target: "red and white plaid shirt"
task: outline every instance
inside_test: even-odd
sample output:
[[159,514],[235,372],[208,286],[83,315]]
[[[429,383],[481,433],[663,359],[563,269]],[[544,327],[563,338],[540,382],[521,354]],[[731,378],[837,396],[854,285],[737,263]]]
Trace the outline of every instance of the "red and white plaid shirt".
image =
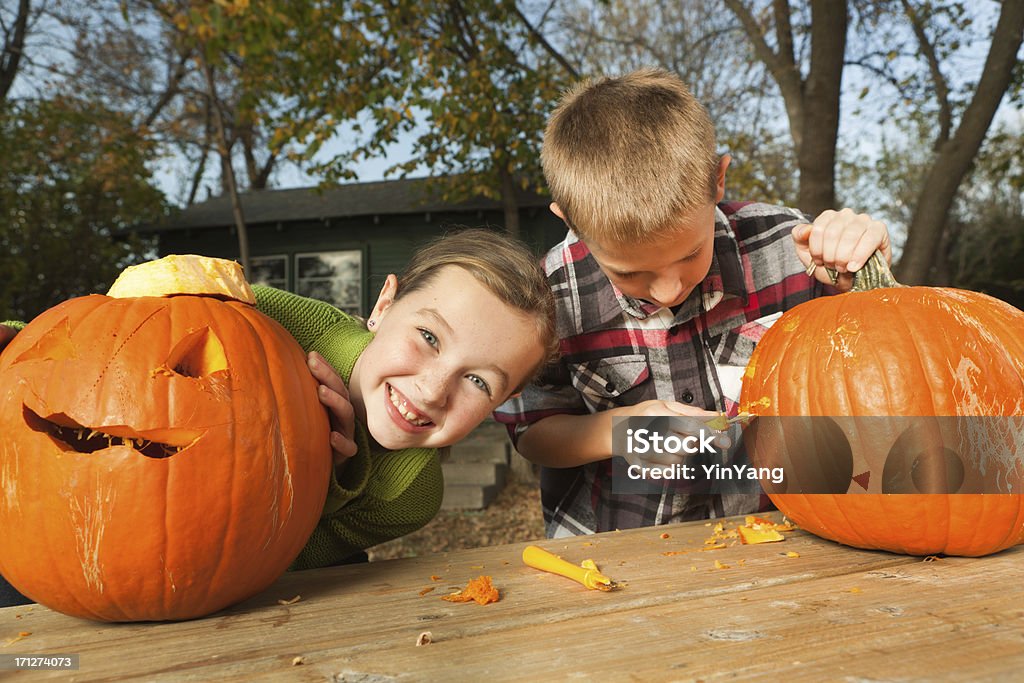
[[[713,260],[708,276],[675,311],[623,295],[605,276],[583,242],[572,233],[547,253],[543,266],[557,301],[557,322],[561,354],[560,362],[546,371],[540,381],[498,408],[494,417],[508,426],[514,442],[531,424],[549,415],[586,414],[654,399],[682,401],[703,408],[736,414],[740,376],[764,331],[783,312],[814,297],[833,292],[809,276],[797,256],[790,233],[795,226],[810,220],[798,210],[764,204],[725,202],[717,205]],[[612,459],[566,469],[541,468],[541,492],[548,537],[557,537],[754,512],[762,506],[756,480],[747,494],[690,494],[667,482],[660,494],[612,493]]]

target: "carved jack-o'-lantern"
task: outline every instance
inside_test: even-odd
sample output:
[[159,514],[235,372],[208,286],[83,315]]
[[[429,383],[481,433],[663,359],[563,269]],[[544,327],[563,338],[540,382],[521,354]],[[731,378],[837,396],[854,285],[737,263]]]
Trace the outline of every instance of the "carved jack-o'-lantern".
[[308,538],[323,509],[331,460],[327,419],[301,349],[281,326],[254,308],[252,294],[234,263],[196,257],[172,257],[130,269],[108,296],[94,295],[69,300],[43,313],[16,336],[0,357],[0,571],[23,594],[53,609],[76,616],[109,621],[186,619],[207,614],[262,591],[288,567]]
[[1024,542],[1024,312],[980,293],[952,289],[898,286],[877,254],[858,278],[853,292],[809,301],[785,313],[760,340],[743,379],[741,409],[760,416],[746,430],[748,450],[755,466],[784,466],[787,482],[762,484],[777,507],[804,529],[847,545],[921,555],[940,553],[975,556],[991,553]]

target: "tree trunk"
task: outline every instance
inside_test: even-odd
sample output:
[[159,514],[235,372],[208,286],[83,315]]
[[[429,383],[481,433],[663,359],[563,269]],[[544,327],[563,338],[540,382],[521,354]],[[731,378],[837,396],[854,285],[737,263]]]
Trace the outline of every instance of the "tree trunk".
[[908,284],[937,284],[935,265],[942,256],[940,249],[944,227],[957,192],[979,150],[1002,98],[1011,83],[1024,33],[1024,2],[1017,0],[1003,3],[982,75],[974,95],[951,139],[941,144],[919,195],[908,232],[908,237],[897,271],[900,280]]
[[502,167],[499,171],[501,186],[502,201],[504,212],[504,223],[506,231],[511,235],[515,237],[520,237],[519,208],[516,196],[516,189],[514,178],[507,167]]
[[772,2],[777,48],[773,50],[750,8],[741,0],[725,0],[725,4],[738,18],[759,59],[766,65],[782,94],[800,173],[799,208],[812,215],[835,206],[835,164],[839,114],[841,81],[844,63],[848,16],[846,3],[835,0],[812,0],[810,69],[806,80],[802,80],[795,54],[789,0],[776,0]]
[[206,80],[208,94],[213,115],[218,145],[218,153],[221,159],[225,183],[231,200],[232,212],[237,233],[239,246],[240,262],[245,272],[250,273],[249,244],[247,230],[241,205],[235,176],[231,160],[231,150],[228,144],[223,118],[219,105],[213,72],[205,55],[205,46],[200,46],[199,56]]
[[18,13],[10,33],[4,36],[3,52],[0,56],[0,103],[4,102],[17,74],[19,63],[23,54],[29,11],[29,0],[20,0],[18,7]]
[[848,21],[846,3],[832,0],[812,0],[811,47],[810,70],[803,89],[802,143],[798,152],[800,179],[798,207],[815,217],[826,209],[838,208],[835,204],[835,177],[836,147],[840,115],[840,98]]

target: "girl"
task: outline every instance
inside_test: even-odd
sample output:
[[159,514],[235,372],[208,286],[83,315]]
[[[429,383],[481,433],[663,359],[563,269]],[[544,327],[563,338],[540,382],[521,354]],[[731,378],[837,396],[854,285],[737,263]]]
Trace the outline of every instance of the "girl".
[[432,520],[440,506],[444,487],[437,450],[462,440],[498,406],[528,383],[557,350],[552,297],[535,257],[524,245],[499,232],[471,229],[443,236],[417,252],[400,278],[390,274],[365,324],[325,303],[266,287],[254,287],[258,308],[281,323],[311,355],[314,374],[323,384],[321,398],[337,419],[346,412],[345,386],[354,419],[354,438],[347,443],[342,431],[331,434],[333,443],[338,457],[321,521],[293,566],[293,570],[341,564],[368,547],[412,532]]

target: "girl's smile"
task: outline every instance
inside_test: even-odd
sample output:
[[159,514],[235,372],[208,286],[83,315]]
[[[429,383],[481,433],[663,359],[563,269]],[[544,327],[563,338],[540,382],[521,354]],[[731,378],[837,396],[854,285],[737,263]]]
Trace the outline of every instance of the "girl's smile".
[[386,408],[388,413],[399,427],[413,433],[427,430],[434,424],[429,418],[415,409],[403,395],[390,385],[386,385],[388,402]]

